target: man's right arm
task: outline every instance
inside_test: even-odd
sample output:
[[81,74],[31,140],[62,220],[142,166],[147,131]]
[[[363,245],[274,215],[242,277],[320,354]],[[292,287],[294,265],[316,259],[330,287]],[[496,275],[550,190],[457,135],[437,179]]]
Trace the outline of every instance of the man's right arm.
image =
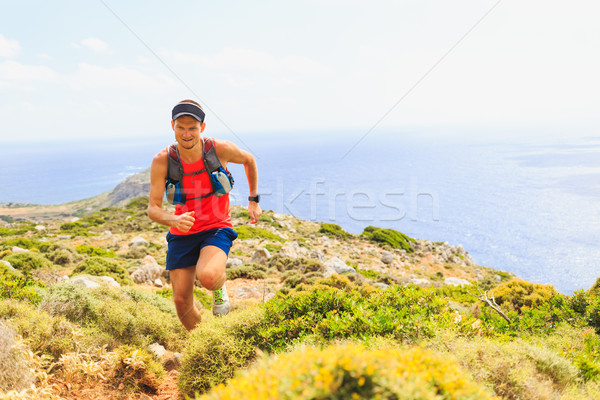
[[192,226],[194,222],[194,212],[189,212],[179,215],[174,215],[166,211],[162,207],[162,202],[164,194],[168,165],[167,151],[166,149],[157,154],[153,159],[151,167],[150,178],[151,182],[148,207],[148,215],[150,219],[160,224],[176,228],[183,232],[187,232]]

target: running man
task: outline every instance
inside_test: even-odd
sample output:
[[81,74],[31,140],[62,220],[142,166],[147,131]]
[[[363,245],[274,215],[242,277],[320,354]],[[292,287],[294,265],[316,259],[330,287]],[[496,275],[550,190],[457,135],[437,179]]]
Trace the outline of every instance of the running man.
[[[183,168],[183,187],[186,198],[185,205],[178,204],[173,215],[162,208],[168,171],[169,153],[168,147],[154,156],[151,167],[151,184],[148,209],[149,218],[158,223],[170,227],[167,237],[168,246],[166,268],[170,273],[174,301],[179,319],[187,330],[192,330],[201,320],[200,311],[194,306],[193,289],[196,276],[204,288],[213,291],[213,314],[217,316],[225,315],[229,312],[230,304],[225,284],[226,278],[225,270],[228,254],[233,241],[237,238],[237,234],[232,228],[228,194],[221,196],[210,194],[213,190],[209,175],[206,171],[203,160],[204,142],[211,140],[202,137],[205,127],[205,114],[199,104],[192,100],[182,100],[172,110],[172,127],[175,136],[176,146]],[[229,141],[214,139],[213,143],[219,160],[224,168],[230,163],[243,164],[249,187],[248,210],[252,224],[258,220],[262,212],[258,203],[261,196],[257,195],[258,173],[255,158],[250,154]]]

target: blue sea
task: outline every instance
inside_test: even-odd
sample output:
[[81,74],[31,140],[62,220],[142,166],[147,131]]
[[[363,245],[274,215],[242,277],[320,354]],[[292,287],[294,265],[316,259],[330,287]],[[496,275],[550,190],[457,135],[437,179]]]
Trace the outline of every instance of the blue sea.
[[[576,290],[589,288],[600,274],[600,136],[550,140],[457,139],[452,134],[443,138],[411,132],[374,132],[361,141],[362,133],[314,132],[271,134],[249,134],[226,137],[255,154],[259,165],[261,204],[264,208],[310,220],[337,223],[349,232],[360,233],[368,225],[392,228],[417,238],[463,245],[478,264],[512,272],[528,281],[553,284],[561,293],[569,294]],[[0,174],[0,203],[15,202],[56,204],[94,196],[111,189],[128,176],[148,168],[154,154],[171,142],[171,135],[136,139],[76,142],[18,143],[1,143]],[[246,204],[247,188],[243,168],[235,164],[230,167],[237,184],[231,195],[233,204]]]

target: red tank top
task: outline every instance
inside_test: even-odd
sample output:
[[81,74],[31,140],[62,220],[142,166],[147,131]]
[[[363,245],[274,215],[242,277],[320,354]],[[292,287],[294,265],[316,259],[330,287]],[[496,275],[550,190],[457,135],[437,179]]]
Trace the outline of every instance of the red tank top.
[[[186,235],[217,228],[232,228],[230,213],[229,194],[218,197],[213,195],[203,198],[188,200],[185,205],[176,205],[175,215],[180,215],[186,212],[195,211],[194,215],[195,221],[191,229],[185,233],[171,226],[170,233],[177,235]],[[187,164],[182,161],[184,174],[182,182],[186,193],[186,198],[193,198],[205,195],[212,191],[212,187],[208,173],[206,171],[194,174],[196,172],[200,171],[205,168],[203,160],[201,158],[198,162]]]

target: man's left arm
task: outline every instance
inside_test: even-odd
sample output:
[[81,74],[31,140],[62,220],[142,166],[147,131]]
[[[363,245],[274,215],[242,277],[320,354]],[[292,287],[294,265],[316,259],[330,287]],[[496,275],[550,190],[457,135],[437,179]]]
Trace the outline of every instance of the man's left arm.
[[[231,141],[219,140],[216,144],[217,155],[223,164],[230,162],[238,164],[243,164],[249,187],[250,196],[257,196],[258,192],[258,170],[256,161],[253,155],[246,151],[241,149]],[[248,210],[251,221],[252,224],[256,223],[262,213],[260,206],[257,202],[249,201],[248,206]]]

